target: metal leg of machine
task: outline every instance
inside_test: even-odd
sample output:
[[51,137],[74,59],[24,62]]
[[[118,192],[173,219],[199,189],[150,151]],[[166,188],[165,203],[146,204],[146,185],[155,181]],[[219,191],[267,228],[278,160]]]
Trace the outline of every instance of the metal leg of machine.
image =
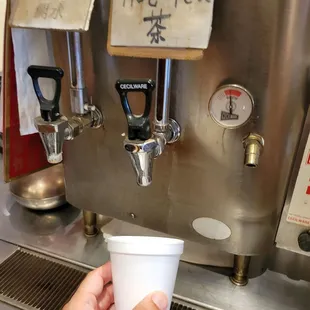
[[94,237],[98,234],[97,221],[97,214],[90,211],[85,211],[84,209],[83,213],[84,225],[84,235],[89,238]]
[[252,257],[248,256],[235,255],[234,260],[233,274],[230,278],[231,282],[235,285],[240,286],[244,286],[248,284],[248,277],[249,265]]

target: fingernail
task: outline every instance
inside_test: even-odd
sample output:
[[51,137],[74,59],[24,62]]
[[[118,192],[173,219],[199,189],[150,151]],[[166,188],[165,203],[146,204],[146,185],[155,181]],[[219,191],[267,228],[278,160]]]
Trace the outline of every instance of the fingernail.
[[168,306],[168,301],[166,295],[163,293],[157,292],[159,293],[154,293],[152,296],[152,300],[160,310],[166,310]]

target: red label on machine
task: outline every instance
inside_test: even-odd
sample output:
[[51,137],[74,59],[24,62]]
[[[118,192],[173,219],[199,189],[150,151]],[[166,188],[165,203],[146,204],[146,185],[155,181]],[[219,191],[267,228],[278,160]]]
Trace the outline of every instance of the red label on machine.
[[307,158],[307,160],[306,164],[309,165],[310,165],[310,151]]
[[293,222],[297,224],[305,225],[306,226],[310,226],[310,220],[305,218],[302,218],[298,216],[295,216],[289,215],[287,219],[288,221]]

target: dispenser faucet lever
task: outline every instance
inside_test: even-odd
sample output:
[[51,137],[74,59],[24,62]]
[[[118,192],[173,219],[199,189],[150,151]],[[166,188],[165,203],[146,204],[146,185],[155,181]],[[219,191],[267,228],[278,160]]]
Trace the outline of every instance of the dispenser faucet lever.
[[[48,162],[52,164],[56,164],[62,162],[63,145],[68,127],[68,122],[67,118],[61,115],[59,111],[59,103],[61,92],[61,80],[64,74],[63,70],[61,68],[40,66],[30,66],[28,69],[28,73],[32,78],[34,89],[40,105],[41,116],[35,118],[34,123],[39,133],[44,146]],[[38,78],[47,78],[55,80],[56,84],[56,89],[53,100],[49,100],[44,97],[40,88]]]
[[[103,116],[100,110],[93,104],[88,96],[84,80],[82,56],[82,42],[81,34],[78,32],[68,33],[67,32],[71,85],[70,89],[71,105],[72,111],[74,115],[68,119],[64,116],[60,114],[59,102],[61,93],[61,80],[64,75],[63,69],[57,67],[37,66],[29,66],[28,73],[32,78],[34,89],[40,105],[41,116],[35,118],[34,123],[39,133],[46,152],[48,163],[55,164],[62,162],[62,153],[63,145],[65,140],[73,140],[83,132],[85,128],[100,128],[103,124]],[[53,79],[56,83],[56,90],[52,100],[46,99],[43,95],[39,85],[39,78],[46,78]]]
[[[151,109],[152,101],[152,93],[155,88],[155,82],[149,79],[150,80],[118,80],[115,87],[118,92],[120,96],[122,106],[127,120],[128,126],[128,140],[140,140],[144,141],[150,139],[152,134],[151,130],[150,117],[149,119]],[[139,116],[133,114],[127,96],[129,92],[143,92],[145,95],[145,106],[143,114]]]
[[[37,66],[32,65],[28,67],[28,73],[31,77],[33,82],[34,89],[40,105],[41,116],[44,121],[49,122],[57,121],[60,117],[59,107],[59,103],[61,92],[61,80],[64,75],[63,69],[57,67]],[[44,97],[40,88],[39,82],[39,78],[47,78],[55,80],[56,84],[56,88],[54,96],[52,100],[49,100]]]
[[[152,102],[152,93],[155,88],[155,82],[151,80],[118,80],[116,83],[116,89],[119,93],[123,109],[127,119],[128,125],[128,135],[124,142],[125,149],[128,153],[137,176],[137,183],[141,186],[149,186],[152,181],[153,160],[164,152],[165,145],[174,143],[179,139],[181,132],[180,125],[173,119],[169,118],[170,98],[171,72],[171,60],[168,59],[164,61],[158,60],[157,71],[157,85],[156,96],[156,101],[154,127],[154,132],[152,133],[150,121],[150,114]],[[127,94],[130,92],[144,92],[146,99],[143,115],[139,116],[133,114],[128,101]],[[157,118],[161,111],[161,119]],[[161,86],[162,81],[164,85]]]
[[[152,136],[150,117],[150,114],[152,102],[152,93],[155,88],[155,82],[151,80],[118,80],[115,87],[120,96],[121,102],[128,124],[128,136],[124,142],[124,147],[128,154],[131,160],[133,168],[136,173],[138,186],[147,186],[151,184],[152,180],[152,175],[153,161],[155,157],[155,150],[157,146],[156,140]],[[143,92],[145,95],[145,105],[143,114],[140,116],[133,114],[127,96],[129,92]]]

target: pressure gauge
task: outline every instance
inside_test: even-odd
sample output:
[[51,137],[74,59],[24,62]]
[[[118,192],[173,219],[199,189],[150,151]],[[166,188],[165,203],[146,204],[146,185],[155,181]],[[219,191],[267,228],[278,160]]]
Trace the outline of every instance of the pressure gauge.
[[220,86],[212,96],[209,103],[209,112],[213,120],[219,125],[225,128],[229,129],[233,129],[238,128],[247,123],[249,120],[253,111],[254,105],[254,101],[252,96],[246,89],[241,86],[233,84]]

